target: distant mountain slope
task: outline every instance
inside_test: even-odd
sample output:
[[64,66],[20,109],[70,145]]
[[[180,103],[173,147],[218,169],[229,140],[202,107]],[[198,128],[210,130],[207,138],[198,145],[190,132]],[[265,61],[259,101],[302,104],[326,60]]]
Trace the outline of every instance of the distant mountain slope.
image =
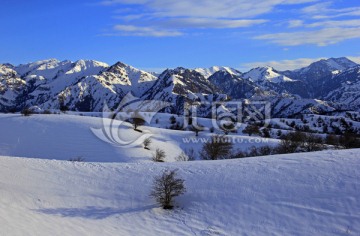
[[220,93],[223,92],[209,81],[201,74],[195,70],[186,69],[186,68],[179,67],[172,70],[168,69],[163,72],[153,86],[142,95],[142,98],[146,100],[159,100],[169,102],[173,104],[169,111],[176,113],[182,113],[184,110],[184,103],[187,101],[192,101],[201,99],[206,98],[201,94],[215,95],[211,97],[215,100],[222,100],[227,96]]
[[358,66],[347,70],[337,75],[330,81],[329,85],[329,92],[325,99],[334,102],[342,104],[349,109],[360,111],[360,66]]
[[227,71],[226,71],[221,70],[216,72],[208,78],[208,80],[220,89],[224,93],[229,95],[232,99],[236,99],[251,98],[255,94],[259,94],[264,93],[256,84],[251,81],[243,79],[236,75]]
[[325,59],[315,62],[308,66],[297,70],[281,72],[283,74],[293,79],[303,81],[306,83],[309,93],[309,97],[316,98],[325,98],[329,92],[328,84],[331,83],[331,79],[338,74],[344,71],[353,67],[357,66],[357,64],[350,60],[346,58],[342,57],[343,58],[332,58],[325,60]]

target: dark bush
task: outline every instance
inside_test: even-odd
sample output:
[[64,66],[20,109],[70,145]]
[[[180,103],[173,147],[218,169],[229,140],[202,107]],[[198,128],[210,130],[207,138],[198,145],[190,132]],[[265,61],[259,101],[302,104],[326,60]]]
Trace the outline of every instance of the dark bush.
[[71,158],[70,157],[69,161],[74,162],[84,162],[85,160],[86,159],[80,156],[77,157]]
[[211,137],[210,141],[207,142],[203,144],[202,150],[200,153],[200,157],[204,160],[211,160],[226,159],[231,158],[232,152],[232,146],[233,148],[232,140],[223,135],[222,136],[218,135],[215,135]]
[[164,209],[172,209],[173,207],[173,201],[174,197],[176,197],[185,193],[186,192],[186,188],[184,184],[184,180],[180,178],[177,178],[177,173],[175,170],[169,171],[165,170],[161,175],[154,178],[154,181],[152,190],[150,194],[151,197],[155,198],[155,199],[163,208]]
[[22,115],[25,116],[29,116],[33,114],[32,110],[28,108],[24,108],[21,112]]

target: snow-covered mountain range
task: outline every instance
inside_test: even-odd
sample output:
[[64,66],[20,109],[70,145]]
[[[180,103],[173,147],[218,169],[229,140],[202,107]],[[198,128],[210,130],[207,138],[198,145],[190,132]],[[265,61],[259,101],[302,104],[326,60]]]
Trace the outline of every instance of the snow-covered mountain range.
[[292,71],[279,71],[271,67],[258,67],[244,73],[232,68],[215,66],[210,68],[203,68],[189,69],[180,67],[166,70],[157,77],[153,74],[138,69],[120,62],[110,66],[105,63],[92,60],[80,60],[75,62],[52,59],[14,66],[8,63],[0,64],[0,111],[19,111],[26,107],[37,106],[43,109],[58,109],[63,106],[76,111],[101,111],[105,103],[111,108],[115,108],[126,94],[130,92],[136,97],[145,100],[155,99],[173,103],[172,107],[165,111],[175,113],[181,113],[185,102],[202,100],[211,101],[237,100],[245,99],[267,101],[271,102],[273,106],[273,115],[280,116],[291,116],[303,113],[324,113],[347,110],[360,111],[360,65],[346,58],[331,58],[321,60],[313,63],[307,67]]

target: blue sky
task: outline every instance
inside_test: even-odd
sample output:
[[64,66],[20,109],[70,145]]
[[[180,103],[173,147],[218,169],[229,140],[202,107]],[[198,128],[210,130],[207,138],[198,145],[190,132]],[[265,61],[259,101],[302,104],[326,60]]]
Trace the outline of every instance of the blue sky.
[[267,0],[262,1],[246,0],[184,0],[180,1],[164,0],[80,0],[74,1],[34,0],[30,1],[26,0],[15,1],[11,0],[2,0],[0,19],[2,23],[0,30],[0,62],[8,62],[18,64],[42,59],[55,58],[62,60],[94,59],[111,64],[120,61],[143,69],[159,71],[163,68],[182,66],[190,68],[217,65],[229,66],[243,70],[254,66],[269,65],[279,69],[292,69],[304,66],[320,58],[347,56],[360,63],[360,2],[353,0]]

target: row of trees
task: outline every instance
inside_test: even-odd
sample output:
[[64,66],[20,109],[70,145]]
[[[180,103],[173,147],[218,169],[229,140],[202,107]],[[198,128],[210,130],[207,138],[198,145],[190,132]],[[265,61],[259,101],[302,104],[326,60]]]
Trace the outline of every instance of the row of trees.
[[[321,151],[330,147],[339,149],[360,148],[360,139],[353,135],[336,136],[334,135],[327,135],[325,139],[315,134],[298,132],[293,132],[281,136],[281,140],[279,144],[275,146],[262,146],[258,147],[254,146],[245,151],[241,150],[234,150],[232,139],[225,135],[213,135],[208,141],[203,144],[201,151],[197,153],[194,149],[190,148],[183,151],[180,155],[176,157],[176,161],[192,161],[197,159],[204,160],[214,160],[238,158],[257,156],[303,152]],[[153,155],[152,160],[156,162],[163,162],[166,156],[165,152],[158,147]],[[144,140],[144,147],[148,149],[149,140]]]

